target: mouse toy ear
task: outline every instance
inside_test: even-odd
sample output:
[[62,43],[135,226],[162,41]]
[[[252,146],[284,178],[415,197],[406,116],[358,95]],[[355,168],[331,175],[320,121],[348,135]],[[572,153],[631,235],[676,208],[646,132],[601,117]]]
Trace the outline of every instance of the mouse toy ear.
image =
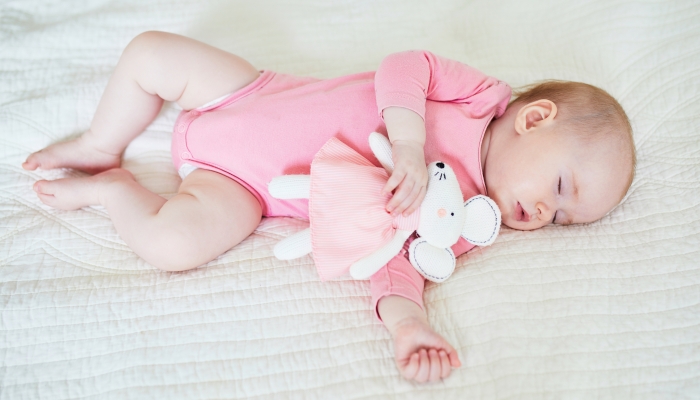
[[369,137],[369,145],[375,156],[380,163],[390,175],[393,171],[394,167],[392,156],[392,146],[389,140],[383,135],[377,132],[372,132]]
[[418,238],[413,241],[409,247],[409,260],[414,267],[422,276],[428,280],[438,283],[445,281],[451,275],[455,268],[455,256],[451,248],[439,248],[430,244],[423,238]]
[[493,243],[498,235],[501,223],[501,214],[499,209],[495,202],[487,196],[479,195],[471,198],[464,203],[466,212],[465,223],[461,235],[464,239],[473,244],[479,246],[487,246]]

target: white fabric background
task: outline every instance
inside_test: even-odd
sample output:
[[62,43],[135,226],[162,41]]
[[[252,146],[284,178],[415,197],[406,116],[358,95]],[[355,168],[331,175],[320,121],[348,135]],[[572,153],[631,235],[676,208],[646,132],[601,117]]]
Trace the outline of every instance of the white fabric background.
[[[700,5],[695,1],[499,1],[261,0],[5,1],[0,1],[0,395],[3,399],[134,398],[190,398],[507,399],[579,398],[700,399],[700,68]],[[102,91],[123,47],[139,32],[154,29],[184,34],[241,55],[259,68],[324,78],[373,69],[387,53],[418,47],[468,63],[515,86],[546,78],[580,80],[603,87],[620,100],[632,120],[639,157],[637,175],[627,199],[600,222],[575,227],[551,227],[528,233],[504,229],[493,246],[461,258],[454,276],[444,284],[427,286],[425,297],[431,323],[458,348],[465,365],[444,382],[431,385],[410,384],[398,376],[388,333],[372,316],[368,282],[320,282],[309,257],[289,262],[276,261],[271,249],[278,240],[306,226],[294,219],[266,219],[252,237],[206,266],[186,273],[160,273],[134,255],[117,235],[103,208],[96,207],[69,213],[42,206],[30,188],[35,179],[77,175],[71,171],[24,172],[19,165],[30,152],[87,130]],[[169,138],[177,107],[169,104],[157,119],[128,149],[123,164],[148,188],[167,197],[176,191],[179,180],[169,158]]]

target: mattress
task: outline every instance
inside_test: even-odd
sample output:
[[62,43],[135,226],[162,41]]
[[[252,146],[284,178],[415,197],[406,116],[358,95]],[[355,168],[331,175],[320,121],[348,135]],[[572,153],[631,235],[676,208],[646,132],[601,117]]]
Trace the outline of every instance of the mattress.
[[[49,0],[21,1],[0,1],[0,399],[102,399],[143,398],[196,399],[332,398],[343,399],[576,399],[682,399],[700,398],[700,35],[700,4],[695,1],[478,1],[447,0],[436,2],[387,0],[321,1]],[[271,250],[279,240],[309,226],[304,220],[269,217],[244,242],[202,267],[182,273],[160,272],[140,259],[120,239],[102,207],[65,212],[43,206],[30,187],[37,180],[81,175],[71,170],[23,171],[20,164],[32,152],[85,131],[121,52],[132,37],[145,30],[162,30],[187,35],[243,56],[259,68],[323,78],[375,69],[385,54],[418,47],[467,63],[516,86],[548,78],[584,81],[602,87],[619,99],[632,121],[639,161],[630,193],[619,206],[598,222],[567,227],[553,226],[527,233],[504,228],[495,244],[460,257],[454,275],[443,284],[427,284],[424,297],[430,323],[457,348],[464,365],[445,380],[431,385],[402,380],[394,364],[391,337],[372,312],[368,282],[343,279],[321,283],[309,256],[288,262],[275,259]],[[168,155],[172,125],[180,109],[168,103],[154,122],[128,147],[122,164],[147,188],[166,197],[174,195],[180,182]]]

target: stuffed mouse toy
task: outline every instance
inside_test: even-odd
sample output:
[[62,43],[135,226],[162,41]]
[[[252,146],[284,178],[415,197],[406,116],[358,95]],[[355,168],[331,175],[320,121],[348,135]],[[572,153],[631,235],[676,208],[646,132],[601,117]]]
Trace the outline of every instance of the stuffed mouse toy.
[[281,199],[308,198],[310,227],[279,242],[274,249],[275,256],[280,260],[293,259],[311,253],[322,280],[333,279],[349,271],[354,279],[367,279],[401,251],[405,242],[415,231],[420,236],[412,242],[408,250],[410,262],[423,277],[434,282],[442,282],[451,275],[455,267],[455,256],[451,248],[461,237],[478,246],[489,246],[497,237],[501,222],[501,214],[495,202],[486,196],[479,195],[464,201],[455,174],[449,165],[439,161],[430,163],[428,167],[429,178],[425,197],[419,209],[406,217],[399,215],[394,217],[385,210],[391,194],[382,195],[381,191],[393,170],[391,144],[384,135],[373,131],[369,138],[370,148],[384,168],[378,167],[336,138],[331,138],[316,155],[312,163],[310,175],[286,175],[274,178],[267,187],[273,197]]

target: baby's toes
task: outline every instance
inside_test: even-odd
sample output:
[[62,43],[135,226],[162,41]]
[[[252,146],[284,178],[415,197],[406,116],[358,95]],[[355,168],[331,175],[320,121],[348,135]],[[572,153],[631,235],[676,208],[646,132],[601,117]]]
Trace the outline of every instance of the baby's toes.
[[35,182],[33,186],[33,189],[37,194],[42,195],[52,195],[55,193],[56,187],[55,185],[52,185],[52,181],[44,180],[40,180],[36,182]]
[[43,203],[52,207],[56,207],[56,198],[53,192],[53,188],[50,181],[42,180],[37,182],[33,185],[33,189],[37,194],[37,195],[42,202]]
[[90,186],[86,178],[65,178],[52,181],[42,180],[36,182],[33,187],[38,196],[43,203],[54,208],[65,210],[75,210],[91,204],[91,194],[89,190]]
[[41,166],[40,161],[41,156],[37,154],[41,152],[36,152],[28,156],[26,160],[22,165],[22,168],[26,170],[35,170],[39,167]]
[[37,195],[42,203],[43,203],[53,208],[59,208],[58,205],[56,197],[52,195],[48,195],[40,193],[37,193]]

